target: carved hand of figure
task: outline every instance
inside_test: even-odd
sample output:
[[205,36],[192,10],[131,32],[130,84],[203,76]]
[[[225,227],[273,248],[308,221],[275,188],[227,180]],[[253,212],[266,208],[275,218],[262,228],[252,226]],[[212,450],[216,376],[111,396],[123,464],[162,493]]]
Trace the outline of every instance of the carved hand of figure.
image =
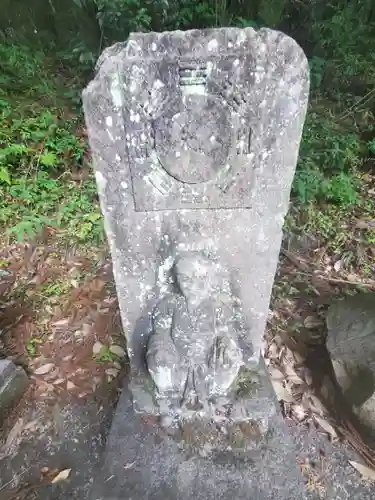
[[208,366],[210,374],[210,393],[225,394],[228,390],[236,378],[242,362],[242,356],[240,348],[234,340],[227,336],[218,336],[212,346],[208,361]]
[[181,364],[180,356],[171,335],[172,317],[155,317],[154,330],[150,336],[147,349],[146,360],[148,370],[160,395],[166,394],[171,394],[179,395],[183,390],[187,375]]

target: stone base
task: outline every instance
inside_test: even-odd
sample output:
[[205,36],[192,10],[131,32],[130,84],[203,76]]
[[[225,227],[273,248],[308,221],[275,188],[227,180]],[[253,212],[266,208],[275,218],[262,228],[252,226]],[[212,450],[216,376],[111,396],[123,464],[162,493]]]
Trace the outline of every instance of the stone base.
[[301,500],[313,497],[308,494],[297,464],[297,454],[292,440],[280,414],[275,411],[275,404],[272,393],[269,400],[269,430],[264,434],[259,433],[251,424],[237,425],[236,429],[226,435],[227,446],[223,437],[219,442],[219,449],[211,444],[207,445],[213,428],[202,423],[185,427],[183,432],[167,433],[160,425],[155,417],[148,418],[134,413],[130,393],[125,388],[120,399],[107,444],[105,456],[99,475],[94,483],[91,500],[177,500],[203,500],[246,499],[250,500],[295,499]]

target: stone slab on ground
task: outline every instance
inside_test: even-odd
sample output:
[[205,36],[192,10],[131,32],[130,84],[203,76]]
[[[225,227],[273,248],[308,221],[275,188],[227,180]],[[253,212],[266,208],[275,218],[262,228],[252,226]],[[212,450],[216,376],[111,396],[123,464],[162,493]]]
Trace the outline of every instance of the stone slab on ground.
[[[281,415],[276,409],[274,396],[266,381],[259,399],[263,407],[263,413],[268,415],[268,432],[253,436],[247,433],[246,425],[240,424],[232,434],[230,426],[226,426],[229,446],[220,443],[217,449],[207,445],[210,432],[196,424],[184,429],[183,434],[168,432],[160,426],[156,417],[134,413],[130,391],[125,387],[118,405],[106,447],[105,455],[92,491],[91,500],[175,500],[202,499],[207,500],[246,499],[251,500],[314,499],[319,497],[308,492],[298,466],[295,446]],[[215,448],[220,438],[215,434]]]
[[29,380],[23,368],[15,365],[11,360],[5,359],[0,360],[0,423],[3,421],[7,413],[14,404],[16,404],[28,386]]

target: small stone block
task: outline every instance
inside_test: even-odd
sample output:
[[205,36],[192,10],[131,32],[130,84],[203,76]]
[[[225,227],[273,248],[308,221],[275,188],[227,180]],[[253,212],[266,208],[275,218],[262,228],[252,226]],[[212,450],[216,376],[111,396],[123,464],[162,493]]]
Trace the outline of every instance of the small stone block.
[[4,420],[10,408],[15,404],[16,404],[28,386],[28,377],[22,367],[17,366],[10,360],[5,359],[0,361],[0,421]]

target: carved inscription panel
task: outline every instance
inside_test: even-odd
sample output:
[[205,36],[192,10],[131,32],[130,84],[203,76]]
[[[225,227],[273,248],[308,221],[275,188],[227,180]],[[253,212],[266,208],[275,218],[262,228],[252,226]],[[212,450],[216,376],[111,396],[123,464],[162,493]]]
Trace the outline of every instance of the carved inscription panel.
[[148,69],[147,74],[135,65],[131,67],[126,78],[127,89],[135,89],[124,117],[127,134],[127,149],[129,155],[135,205],[136,211],[146,211],[189,208],[243,208],[251,206],[251,194],[254,187],[254,152],[252,148],[252,125],[256,103],[252,90],[254,86],[255,74],[246,58],[241,60],[228,56],[223,59],[213,59],[204,63],[193,61],[153,62]]

